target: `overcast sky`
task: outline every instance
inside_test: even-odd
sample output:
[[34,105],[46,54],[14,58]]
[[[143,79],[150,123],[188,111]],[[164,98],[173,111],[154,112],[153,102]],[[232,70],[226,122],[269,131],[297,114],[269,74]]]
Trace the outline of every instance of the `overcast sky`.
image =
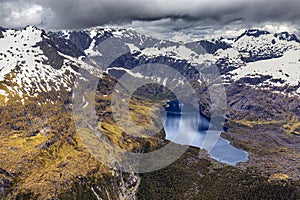
[[276,31],[281,30],[288,30],[298,33],[298,29],[300,16],[300,0],[0,0],[0,26],[6,27],[19,28],[30,24],[47,29],[76,29],[87,28],[96,26],[113,25],[132,26],[138,29],[151,30],[155,32],[166,32],[166,29],[178,31],[183,34],[196,33],[202,34],[207,33],[224,33],[238,30],[243,28],[262,27]]

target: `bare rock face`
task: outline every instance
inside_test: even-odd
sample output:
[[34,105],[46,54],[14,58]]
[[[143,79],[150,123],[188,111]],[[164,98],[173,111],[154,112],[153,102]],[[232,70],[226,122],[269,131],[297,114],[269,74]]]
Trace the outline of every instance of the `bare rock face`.
[[[205,49],[207,53],[212,54],[216,53],[219,49],[225,50],[229,48],[233,48],[230,45],[224,42],[220,41],[213,42],[204,40],[198,42],[194,42],[186,44],[186,46],[194,50],[198,53],[203,53],[203,48]],[[197,51],[198,47],[202,47],[201,48]]]
[[80,57],[81,56],[85,56],[85,54],[80,48],[80,47],[73,43],[73,42],[62,37],[57,33],[49,32],[47,35],[49,39],[46,38],[46,40],[50,46],[51,46],[56,50],[62,53],[63,54],[76,58]]
[[82,31],[78,32],[74,31],[70,34],[69,39],[70,41],[79,48],[83,51],[89,48],[90,44],[91,46],[92,38],[85,32]]
[[58,52],[45,41],[39,43],[39,45],[44,54],[48,59],[46,60],[44,60],[43,64],[46,64],[51,66],[55,69],[61,69],[61,68],[63,64],[63,57],[58,54]]
[[230,119],[245,118],[256,120],[288,120],[289,113],[293,113],[300,117],[299,112],[299,108],[300,99],[296,97],[289,97],[282,95],[275,94],[269,91],[257,90],[245,85],[242,83],[236,83],[231,85],[226,88],[228,99],[227,97],[229,107],[232,111],[232,115],[229,117]]
[[5,170],[1,168],[0,169],[0,197],[6,193],[10,190],[13,184],[12,180],[13,176],[11,173],[9,173]]
[[56,33],[49,32],[43,40],[43,41],[37,44],[41,49],[46,57],[49,58],[43,63],[46,64],[50,65],[55,69],[61,69],[62,65],[63,65],[64,57],[59,54],[59,52],[66,55],[76,58],[80,57],[81,56],[85,56],[85,54],[81,49],[71,42],[62,37],[61,37]]
[[6,29],[0,26],[0,38],[4,38],[4,36],[2,32],[6,30]]

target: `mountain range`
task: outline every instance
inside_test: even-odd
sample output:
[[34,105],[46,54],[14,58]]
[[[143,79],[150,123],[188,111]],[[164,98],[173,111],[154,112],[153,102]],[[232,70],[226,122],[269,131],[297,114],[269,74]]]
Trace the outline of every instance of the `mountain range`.
[[[204,40],[187,43],[160,40],[140,34],[133,29],[111,28],[93,28],[85,30],[47,32],[33,26],[28,26],[22,30],[0,28],[0,159],[0,197],[10,199],[146,199],[153,195],[157,198],[166,199],[166,194],[170,194],[170,199],[183,198],[203,198],[202,194],[211,197],[209,191],[205,193],[204,188],[212,187],[209,177],[220,183],[215,189],[216,198],[223,198],[222,190],[226,183],[225,179],[229,181],[229,190],[235,191],[227,199],[239,199],[255,193],[262,198],[272,195],[289,195],[290,199],[298,199],[300,192],[299,136],[300,132],[300,40],[294,35],[287,32],[273,33],[256,29],[248,30],[238,37]],[[83,130],[77,130],[72,113],[74,102],[74,91],[82,86],[77,83],[93,84],[86,77],[92,77],[99,81],[96,85],[96,95],[91,97],[88,90],[83,95],[81,104],[88,108],[88,102],[93,101],[103,131],[111,142],[123,149],[134,152],[154,150],[168,142],[164,138],[164,131],[159,132],[155,138],[145,137],[141,139],[125,133],[117,126],[110,107],[112,95],[115,87],[125,73],[134,79],[151,80],[159,84],[142,86],[131,99],[130,110],[137,113],[133,118],[138,123],[144,124],[150,121],[149,113],[157,113],[157,108],[150,109],[154,102],[162,104],[173,98],[172,87],[166,90],[167,86],[179,87],[187,83],[192,85],[199,100],[199,109],[207,118],[211,117],[210,106],[212,102],[208,87],[220,78],[226,94],[225,123],[226,131],[221,134],[235,146],[245,150],[249,153],[249,161],[233,166],[228,166],[209,157],[199,158],[195,148],[191,148],[175,163],[164,169],[146,174],[125,173],[105,166],[92,155],[89,148],[84,145]],[[174,77],[159,70],[152,70],[153,63],[170,67],[178,72]],[[190,98],[188,91],[179,91],[180,95]],[[124,87],[121,92],[125,99],[129,94]],[[179,188],[180,182],[191,186]],[[140,66],[144,67],[143,71],[134,71]],[[217,68],[217,75],[209,71]],[[160,121],[159,116],[151,120]],[[270,193],[261,191],[268,188]]]

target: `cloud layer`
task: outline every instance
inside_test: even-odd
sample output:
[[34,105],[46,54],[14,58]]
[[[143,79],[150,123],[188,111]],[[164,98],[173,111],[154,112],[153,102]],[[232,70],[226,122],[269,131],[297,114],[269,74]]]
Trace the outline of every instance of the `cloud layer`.
[[25,26],[29,24],[41,26],[50,29],[67,29],[86,28],[94,26],[110,24],[130,24],[137,25],[137,21],[141,25],[161,26],[173,29],[186,29],[199,26],[208,27],[222,27],[234,24],[241,24],[245,27],[263,23],[287,23],[293,26],[298,26],[300,17],[300,1],[296,0],[221,0],[217,1],[207,0],[4,0],[0,1],[0,26],[17,28]]

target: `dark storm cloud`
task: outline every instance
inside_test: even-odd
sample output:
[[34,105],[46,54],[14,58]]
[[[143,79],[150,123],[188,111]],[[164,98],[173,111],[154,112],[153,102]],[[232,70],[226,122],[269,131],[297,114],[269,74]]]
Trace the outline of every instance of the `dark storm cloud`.
[[118,23],[128,23],[139,20],[146,21],[169,19],[168,23],[174,26],[178,25],[177,28],[183,28],[200,24],[206,25],[221,26],[240,21],[246,25],[271,21],[274,22],[288,22],[298,25],[298,20],[300,16],[300,1],[296,0],[222,0],[215,1],[213,0],[116,0],[17,0],[3,1],[0,1],[0,25],[10,27],[17,27],[24,26],[28,24],[41,25],[47,28],[85,28],[93,26]]

